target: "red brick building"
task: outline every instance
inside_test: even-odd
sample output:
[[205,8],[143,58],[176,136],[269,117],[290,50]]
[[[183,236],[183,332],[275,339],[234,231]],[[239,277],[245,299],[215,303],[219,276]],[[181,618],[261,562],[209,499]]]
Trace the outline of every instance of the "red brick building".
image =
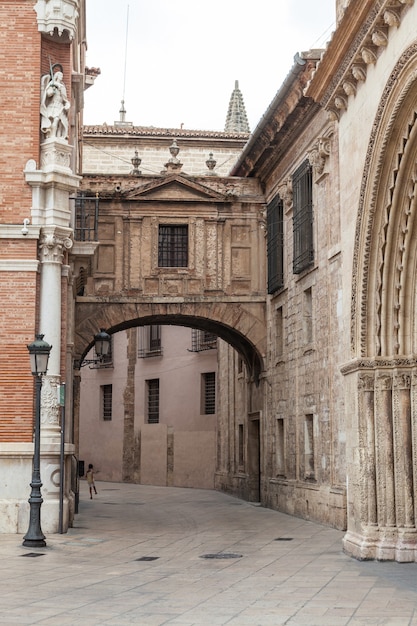
[[[2,304],[0,319],[0,487],[0,532],[22,532],[27,529],[29,488],[33,450],[32,438],[34,406],[33,379],[31,373],[27,347],[37,333],[43,333],[52,347],[47,375],[42,388],[42,475],[43,489],[42,527],[45,531],[55,532],[58,524],[60,469],[60,408],[57,401],[57,388],[65,378],[67,345],[66,334],[70,283],[68,252],[72,245],[71,198],[79,184],[78,169],[79,159],[78,142],[84,86],[85,14],[84,0],[19,0],[4,0],[0,5],[0,48],[0,89],[2,97],[0,168],[2,173],[0,184],[0,295]],[[72,504],[66,496],[64,506],[64,520],[67,525]],[[70,464],[71,448],[67,446],[66,457]]]

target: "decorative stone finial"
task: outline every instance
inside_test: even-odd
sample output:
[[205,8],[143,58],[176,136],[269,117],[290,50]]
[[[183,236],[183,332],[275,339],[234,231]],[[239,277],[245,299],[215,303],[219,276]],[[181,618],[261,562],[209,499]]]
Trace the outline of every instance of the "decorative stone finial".
[[209,171],[208,175],[215,176],[217,175],[215,171],[214,173],[214,169],[216,165],[216,160],[214,160],[212,151],[211,153],[210,151],[208,160],[206,160],[206,165],[209,170]]
[[142,172],[138,169],[141,163],[141,160],[138,155],[138,151],[136,149],[134,155],[134,156],[131,160],[133,166],[133,170],[129,173],[132,175],[139,176]]
[[180,150],[177,144],[177,140],[174,139],[169,149],[171,157],[165,165],[166,171],[165,173],[175,172],[181,170],[183,164],[176,158]]

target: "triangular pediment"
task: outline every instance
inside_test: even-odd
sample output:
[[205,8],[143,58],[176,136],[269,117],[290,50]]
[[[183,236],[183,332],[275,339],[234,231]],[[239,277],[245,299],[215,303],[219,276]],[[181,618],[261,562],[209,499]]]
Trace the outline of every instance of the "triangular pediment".
[[224,194],[222,194],[202,184],[184,176],[178,174],[174,174],[140,186],[125,192],[124,197],[131,201],[176,201],[181,200],[181,202],[224,202],[225,198]]

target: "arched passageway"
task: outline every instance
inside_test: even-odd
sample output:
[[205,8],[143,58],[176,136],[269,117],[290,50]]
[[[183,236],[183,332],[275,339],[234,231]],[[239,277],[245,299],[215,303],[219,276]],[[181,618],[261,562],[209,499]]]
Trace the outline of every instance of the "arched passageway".
[[[107,468],[106,478],[148,484],[207,487],[236,491],[244,499],[260,501],[261,447],[260,422],[263,406],[262,386],[259,379],[263,369],[263,358],[252,340],[264,340],[259,321],[236,305],[210,307],[206,304],[182,307],[178,305],[138,305],[134,307],[118,304],[83,306],[77,312],[77,320],[91,309],[78,326],[76,349],[81,363],[91,348],[93,337],[98,328],[104,328],[116,339],[120,335],[127,338],[120,351],[128,358],[114,365],[119,383],[114,398],[119,409],[117,418],[112,426],[104,426],[107,439],[104,445],[102,420],[97,419],[98,407],[102,402],[98,390],[112,381],[111,374],[102,372],[94,377],[89,373],[90,386],[86,387],[84,381],[86,376],[82,373],[83,393],[91,397],[90,406],[82,397],[79,376],[75,378],[75,417],[76,431],[83,457],[89,454],[88,442],[94,442],[92,448],[101,448],[98,458],[103,454],[120,460],[120,468],[112,478]],[[223,340],[210,363],[207,356],[200,376],[204,377],[215,369],[217,385],[215,416],[204,415],[205,410],[194,406],[194,422],[188,404],[195,405],[195,399],[188,396],[190,385],[194,384],[194,396],[201,394],[197,369],[201,366],[202,358],[194,361],[195,367],[185,371],[187,347],[184,337],[178,347],[178,353],[170,360],[164,349],[164,363],[161,369],[151,367],[157,359],[147,359],[145,368],[138,358],[138,327],[160,326],[170,331],[186,327],[214,335]],[[161,387],[161,415],[157,425],[151,425],[146,414],[149,379],[158,384],[158,396]],[[236,453],[236,468],[233,473],[240,472],[239,487],[230,485],[228,462],[230,447],[239,443]],[[185,377],[182,382],[165,381],[158,371],[173,371],[177,369],[184,370]],[[244,378],[241,373],[232,402],[227,390],[235,384],[241,361],[246,365]],[[163,407],[167,394],[172,400],[164,418]],[[181,389],[180,400],[171,392],[176,383]],[[247,458],[247,471],[245,476],[242,468],[242,455]],[[205,316],[210,312],[218,318],[213,320]],[[252,341],[242,333],[245,328]],[[93,419],[96,426],[85,424]],[[162,329],[162,336],[166,338],[167,334]],[[141,316],[131,318],[132,313]]]

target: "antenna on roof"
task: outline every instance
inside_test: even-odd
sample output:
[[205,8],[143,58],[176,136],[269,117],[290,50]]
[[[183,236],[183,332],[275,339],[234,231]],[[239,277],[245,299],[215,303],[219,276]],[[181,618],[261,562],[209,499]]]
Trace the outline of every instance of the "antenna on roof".
[[128,40],[129,18],[129,5],[127,5],[126,29],[125,42],[125,54],[124,69],[123,90],[123,94],[121,103],[121,107],[119,111],[120,119],[117,121],[115,121],[115,125],[121,126],[125,125],[132,126],[132,122],[127,122],[126,119],[125,98],[125,94],[127,69],[127,58]]

